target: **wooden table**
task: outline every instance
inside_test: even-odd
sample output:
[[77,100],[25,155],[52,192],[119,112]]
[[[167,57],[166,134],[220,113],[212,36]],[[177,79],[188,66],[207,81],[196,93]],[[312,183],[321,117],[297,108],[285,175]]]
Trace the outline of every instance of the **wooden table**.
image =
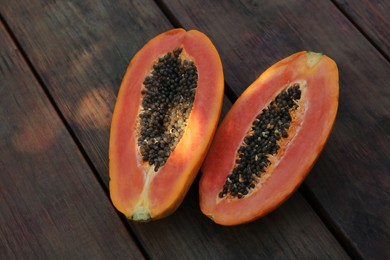
[[[87,0],[0,0],[1,25],[0,32],[0,259],[130,259],[291,259],[340,259],[349,258],[390,259],[390,10],[390,0],[333,0],[313,1],[295,0],[201,1],[135,0],[131,1]],[[175,27],[200,30],[207,34],[215,44],[222,58],[226,85],[224,111],[228,109],[240,93],[270,65],[294,52],[309,50],[325,53],[338,63],[340,75],[340,105],[334,129],[322,154],[308,177],[297,192],[277,210],[258,221],[235,227],[223,227],[215,224],[201,214],[198,205],[197,179],[177,212],[166,219],[149,223],[135,223],[128,221],[114,209],[109,199],[108,152],[110,120],[121,80],[129,61],[139,48],[155,35]]]

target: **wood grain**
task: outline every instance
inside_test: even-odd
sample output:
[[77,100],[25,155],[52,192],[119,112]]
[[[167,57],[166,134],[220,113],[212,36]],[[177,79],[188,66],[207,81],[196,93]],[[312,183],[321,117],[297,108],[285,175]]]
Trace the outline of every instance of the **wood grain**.
[[[321,203],[315,207],[324,210],[324,218],[329,218],[329,225],[334,226],[337,233],[345,236],[353,250],[352,254],[375,259],[390,259],[388,247],[390,243],[390,177],[389,173],[390,165],[390,90],[390,65],[342,13],[329,1],[315,1],[225,1],[218,3],[211,1],[163,1],[166,7],[185,28],[202,30],[212,38],[221,55],[224,66],[226,81],[237,96],[263,71],[272,64],[285,57],[302,50],[310,50],[325,53],[338,63],[340,75],[340,103],[336,124],[323,153],[305,183],[316,202]],[[384,9],[384,13],[388,14],[389,10]]]
[[[162,13],[152,1],[134,2],[119,1],[114,4],[107,1],[83,1],[82,4],[75,1],[60,2],[32,1],[14,1],[6,6],[2,5],[2,14],[45,84],[96,168],[104,183],[108,185],[108,168],[107,155],[111,114],[120,81],[130,58],[146,41],[160,32],[172,27]],[[198,194],[196,184],[190,191],[187,198],[175,214],[166,219],[152,223],[130,224],[146,251],[152,258],[163,259],[188,259],[249,258],[253,255],[271,258],[281,257],[286,258],[312,258],[319,256],[334,258],[346,258],[345,252],[302,197],[298,193],[275,213],[252,224],[230,229],[217,226],[201,214],[198,205]],[[225,100],[225,110],[231,105]]]
[[143,257],[118,216],[113,210],[111,205],[73,141],[16,48],[11,42],[3,27],[0,26],[1,47],[0,51],[0,159],[0,254],[3,259],[22,259],[39,258],[43,259],[86,258],[126,258],[139,259]]
[[390,57],[390,1],[384,0],[333,0],[337,5],[353,22],[358,28],[374,42],[387,57],[388,60]]

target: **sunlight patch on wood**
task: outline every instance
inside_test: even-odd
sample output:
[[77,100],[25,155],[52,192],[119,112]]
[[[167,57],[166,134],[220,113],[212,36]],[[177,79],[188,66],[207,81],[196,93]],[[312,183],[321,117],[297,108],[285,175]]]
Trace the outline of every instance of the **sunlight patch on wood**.
[[76,123],[83,126],[83,128],[94,129],[104,129],[109,127],[111,120],[112,113],[111,109],[109,105],[114,103],[113,97],[108,90],[104,87],[99,87],[94,89],[93,89],[86,93],[77,104],[76,109],[77,114],[75,118]]

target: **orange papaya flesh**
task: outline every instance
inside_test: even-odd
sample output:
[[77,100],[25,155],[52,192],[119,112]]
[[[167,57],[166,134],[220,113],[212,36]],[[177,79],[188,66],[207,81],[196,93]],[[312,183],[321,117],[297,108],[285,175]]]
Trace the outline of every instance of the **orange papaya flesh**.
[[222,64],[216,49],[207,36],[198,31],[192,30],[174,29],[161,34],[149,41],[132,59],[121,84],[116,102],[111,125],[109,154],[110,194],[113,205],[130,219],[138,221],[145,221],[162,218],[170,214],[179,206],[201,166],[212,140],[221,111],[224,87]]
[[200,197],[200,205],[202,212],[215,222],[222,225],[236,225],[246,223],[262,217],[276,208],[294,192],[307,175],[321,152],[330,133],[336,116],[338,105],[338,71],[336,63],[325,55],[303,51],[295,54],[280,61],[272,66],[266,71],[242,93],[225,117],[217,131],[212,144],[202,167],[199,187]]

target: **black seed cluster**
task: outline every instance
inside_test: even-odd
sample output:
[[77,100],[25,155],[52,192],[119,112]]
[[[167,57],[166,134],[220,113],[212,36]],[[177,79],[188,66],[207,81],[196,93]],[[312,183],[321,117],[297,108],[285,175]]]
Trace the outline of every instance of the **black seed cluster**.
[[222,198],[229,194],[233,197],[242,198],[249,193],[251,189],[255,188],[257,182],[261,175],[271,163],[267,155],[276,155],[280,147],[277,141],[288,137],[288,130],[292,121],[291,112],[299,107],[297,102],[301,97],[301,92],[299,84],[295,83],[281,92],[277,96],[256,118],[252,124],[251,128],[237,152],[237,157],[233,171],[228,175],[219,197]]
[[142,107],[139,115],[140,123],[138,143],[143,160],[154,166],[154,170],[156,171],[165,164],[168,158],[183,135],[194,100],[198,77],[197,69],[195,65],[192,61],[181,59],[182,48],[178,48],[158,59],[154,65],[151,74],[144,79],[142,93]]

